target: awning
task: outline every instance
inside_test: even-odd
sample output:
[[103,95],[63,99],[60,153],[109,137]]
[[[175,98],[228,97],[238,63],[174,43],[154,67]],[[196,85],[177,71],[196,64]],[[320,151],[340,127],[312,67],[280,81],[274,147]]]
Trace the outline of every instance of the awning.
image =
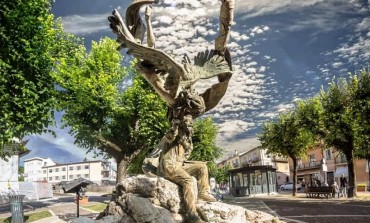
[[334,174],[335,177],[339,177],[342,176],[343,173],[345,176],[348,176],[348,168],[346,167],[337,167]]

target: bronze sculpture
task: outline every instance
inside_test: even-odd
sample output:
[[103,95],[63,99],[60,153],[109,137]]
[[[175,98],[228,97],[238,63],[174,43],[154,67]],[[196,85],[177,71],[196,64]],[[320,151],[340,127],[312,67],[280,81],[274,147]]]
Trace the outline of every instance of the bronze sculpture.
[[[117,35],[117,39],[121,44],[121,48],[128,48],[127,53],[133,55],[138,61],[136,68],[143,74],[145,79],[152,85],[155,90],[169,105],[168,118],[172,126],[162,139],[154,152],[148,156],[148,160],[160,159],[154,166],[148,161],[142,168],[148,175],[155,174],[166,178],[182,186],[188,222],[203,222],[196,213],[195,198],[193,191],[193,176],[197,177],[199,193],[198,198],[207,201],[215,201],[214,197],[209,194],[208,171],[205,162],[191,162],[187,160],[193,148],[192,141],[192,128],[193,120],[216,106],[226,92],[229,81],[232,75],[232,68],[230,54],[226,47],[233,18],[234,0],[221,0],[220,21],[220,34],[215,41],[215,49],[198,54],[194,59],[194,64],[191,64],[189,57],[185,54],[181,64],[162,51],[155,48],[155,39],[151,24],[151,6],[147,6],[145,13],[146,28],[139,15],[140,7],[158,2],[155,0],[134,0],[126,12],[126,18],[125,23],[116,9],[113,12],[113,16],[109,16],[110,27]],[[207,79],[218,77],[218,83],[213,85],[200,94],[193,89],[193,85],[200,79]],[[145,29],[147,34],[147,45],[143,44]]]

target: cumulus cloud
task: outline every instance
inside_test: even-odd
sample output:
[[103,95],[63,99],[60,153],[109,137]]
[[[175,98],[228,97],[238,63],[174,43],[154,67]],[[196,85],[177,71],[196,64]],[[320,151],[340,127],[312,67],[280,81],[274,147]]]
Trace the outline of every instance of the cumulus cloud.
[[[308,28],[328,32],[334,29],[345,28],[354,22],[353,20],[339,22],[336,18],[348,9],[349,0],[273,0],[236,0],[236,22],[233,27],[228,45],[232,56],[234,67],[234,74],[230,82],[228,90],[218,106],[207,114],[212,116],[220,126],[219,143],[234,149],[243,147],[243,143],[237,143],[261,126],[264,121],[274,119],[279,112],[283,112],[292,108],[295,100],[306,97],[315,91],[315,73],[292,74],[293,78],[286,77],[284,87],[274,72],[282,72],[281,70],[275,71],[270,70],[276,62],[285,63],[293,70],[297,65],[288,62],[275,55],[269,55],[272,51],[258,51],[258,45],[266,39],[289,32],[294,32],[307,29]],[[209,0],[190,1],[186,0],[164,0],[153,8],[153,25],[156,38],[156,47],[171,55],[178,61],[182,60],[182,55],[186,53],[191,59],[200,52],[214,48],[214,40],[218,35],[218,27],[219,1]],[[331,56],[337,55],[350,61],[357,61],[358,57],[369,58],[370,19],[364,17],[353,29],[362,34],[351,37],[352,39],[331,52]],[[107,28],[106,18],[109,12],[102,14],[63,17],[63,21],[67,31],[77,34],[91,33],[100,31]],[[260,20],[249,25],[249,20],[259,16],[276,15],[287,12],[294,14],[298,12],[303,12],[314,8],[320,10],[307,14],[299,20],[297,15],[292,22],[279,24],[279,31],[273,26],[275,21],[265,24]],[[342,69],[345,64],[340,61],[333,60],[326,66],[316,66],[318,72],[323,75],[323,81],[330,77],[330,69]],[[196,89],[201,92],[217,82],[216,78],[197,83]],[[312,77],[312,81],[306,81],[308,77]],[[235,147],[230,145],[235,142]]]
[[289,10],[293,10],[299,8],[310,6],[323,1],[324,0],[273,0],[275,1],[267,0],[257,0],[259,1],[251,0],[244,0],[242,1],[237,1],[236,13],[245,14],[245,17],[249,18],[269,14],[276,14],[285,12]]
[[64,26],[66,32],[69,32],[75,34],[82,34],[99,32],[100,31],[109,29],[108,25],[107,18],[110,13],[108,12],[106,13],[100,14],[78,15],[74,15],[66,16],[62,18],[62,22]]

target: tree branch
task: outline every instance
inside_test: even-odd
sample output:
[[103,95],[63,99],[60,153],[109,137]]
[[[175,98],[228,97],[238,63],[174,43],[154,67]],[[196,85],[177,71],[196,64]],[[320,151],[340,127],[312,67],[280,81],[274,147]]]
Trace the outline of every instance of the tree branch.
[[96,135],[95,136],[96,140],[109,148],[113,149],[115,152],[119,152],[119,153],[123,152],[121,148],[114,143],[110,141],[105,138],[100,134]]

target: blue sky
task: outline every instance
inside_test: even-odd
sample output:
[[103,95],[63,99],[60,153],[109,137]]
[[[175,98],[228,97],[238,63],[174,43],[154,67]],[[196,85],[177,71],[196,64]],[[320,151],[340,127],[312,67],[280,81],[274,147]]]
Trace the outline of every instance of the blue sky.
[[[367,0],[236,0],[235,21],[228,46],[231,52],[235,71],[226,95],[215,109],[206,114],[213,117],[220,127],[218,144],[228,152],[243,151],[258,145],[256,135],[260,132],[263,122],[274,119],[278,114],[294,107],[294,102],[315,95],[322,87],[326,87],[333,77],[348,76],[348,72],[354,72],[368,67],[370,58],[370,12]],[[162,0],[154,8],[152,20],[157,41],[156,47],[181,59],[183,53],[193,56],[202,51],[213,48],[214,40],[218,33],[218,17],[220,1],[212,0]],[[89,50],[92,40],[98,41],[101,37],[108,36],[115,38],[109,28],[107,18],[113,9],[118,8],[122,16],[131,1],[103,0],[56,0],[53,11],[56,17],[61,17],[66,31],[85,38],[85,45]],[[67,134],[67,130],[55,129],[59,137],[55,138],[47,134],[30,136],[28,147],[33,151],[24,158],[36,156],[50,157],[60,162],[77,161],[86,157],[91,158],[92,154],[86,155],[84,149],[79,148],[73,144],[73,137]],[[198,83],[197,89],[204,89],[209,83]],[[58,120],[61,114],[57,114]]]

